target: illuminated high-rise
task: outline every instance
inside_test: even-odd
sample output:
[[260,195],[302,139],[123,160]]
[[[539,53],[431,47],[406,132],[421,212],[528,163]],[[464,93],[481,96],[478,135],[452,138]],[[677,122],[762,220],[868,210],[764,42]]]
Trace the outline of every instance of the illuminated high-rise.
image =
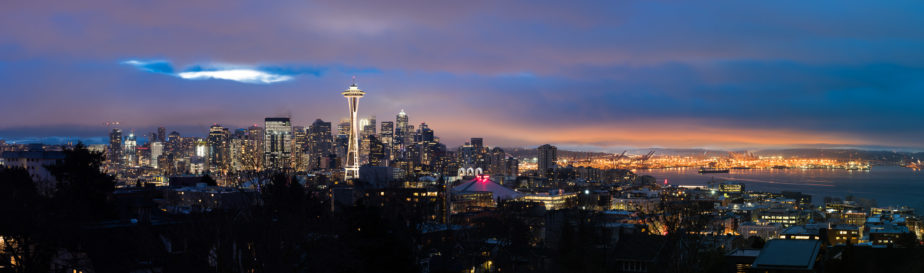
[[225,172],[229,169],[230,163],[230,133],[228,129],[214,123],[210,128],[209,134],[207,139],[208,147],[208,164],[210,172]]
[[123,144],[122,150],[125,164],[130,167],[134,167],[138,165],[138,160],[136,152],[137,145],[137,141],[135,136],[133,132],[130,133],[126,138]]
[[360,121],[360,128],[362,132],[362,136],[375,135],[376,133],[376,117],[374,115]]
[[389,145],[392,143],[392,139],[394,135],[394,122],[388,121],[383,121],[381,124],[381,129],[379,133],[379,137],[382,141],[384,144]]
[[369,142],[368,149],[369,165],[374,166],[386,166],[386,156],[385,147],[381,141],[374,135],[370,135],[365,139]]
[[394,136],[392,142],[393,156],[391,157],[398,158],[404,158],[403,152],[410,143],[408,139],[409,133],[409,119],[407,115],[403,109],[396,115],[396,121],[394,129]]
[[159,167],[158,162],[159,164],[159,157],[163,154],[164,146],[163,142],[159,141],[155,141],[157,142],[151,142],[150,147],[150,158],[151,166],[155,169]]
[[293,143],[292,138],[292,126],[289,117],[267,117],[265,121],[263,148],[264,152],[264,163],[264,169],[281,170],[291,165],[291,156]]
[[371,143],[370,140],[370,136],[376,136],[376,120],[375,116],[371,116],[371,117],[360,120],[360,138],[361,144],[359,149],[360,153],[360,165],[364,164],[369,163],[369,153]]
[[303,171],[307,169],[308,163],[308,157],[307,153],[308,143],[308,139],[306,131],[303,126],[294,126],[293,129],[293,168],[297,171]]
[[363,97],[365,93],[354,82],[348,89],[342,92],[342,93],[347,100],[350,112],[350,119],[351,123],[348,142],[348,148],[346,157],[344,161],[345,179],[354,179],[358,178],[359,164],[359,137],[358,108],[359,99]]
[[109,145],[108,158],[111,163],[118,165],[122,164],[122,156],[123,152],[122,147],[123,143],[122,134],[122,130],[115,128],[110,132],[110,141]]
[[405,112],[403,108],[396,116],[395,133],[396,140],[400,138],[403,141],[399,142],[403,144],[408,134],[409,119],[407,114]]
[[244,156],[247,152],[245,148],[245,135],[246,129],[240,129],[233,134],[229,144],[230,156],[230,170],[237,171],[243,170],[244,166]]
[[310,125],[308,130],[309,156],[309,169],[326,168],[329,166],[323,163],[333,151],[333,139],[330,122],[325,122],[321,119],[317,119]]
[[346,118],[341,118],[338,124],[337,125],[337,136],[342,136],[345,138],[349,136],[349,135],[351,124],[349,117],[344,117]]
[[381,124],[381,129],[379,133],[379,138],[381,141],[383,143],[387,159],[392,160],[394,159],[392,149],[393,149],[394,129],[394,122],[390,121],[383,121]]
[[540,176],[546,177],[551,170],[557,168],[557,147],[548,144],[537,147],[538,153],[538,171]]
[[248,128],[246,134],[244,144],[244,154],[242,157],[242,169],[250,171],[259,171],[263,169],[264,153],[264,129],[255,124]]

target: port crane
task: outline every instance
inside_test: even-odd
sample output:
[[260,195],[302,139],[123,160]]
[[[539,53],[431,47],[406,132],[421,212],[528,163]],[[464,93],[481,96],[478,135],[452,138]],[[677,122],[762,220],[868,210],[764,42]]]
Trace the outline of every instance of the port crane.
[[620,159],[624,158],[627,151],[623,151],[621,154],[617,155],[614,155],[616,156],[612,159],[615,163],[615,161],[619,161]]
[[745,151],[746,152],[729,152],[729,155],[731,159],[742,161],[756,160],[758,158],[753,152],[749,152]]
[[655,152],[654,150],[651,151],[646,154],[647,155],[642,156],[637,159],[638,163],[643,163],[649,160]]

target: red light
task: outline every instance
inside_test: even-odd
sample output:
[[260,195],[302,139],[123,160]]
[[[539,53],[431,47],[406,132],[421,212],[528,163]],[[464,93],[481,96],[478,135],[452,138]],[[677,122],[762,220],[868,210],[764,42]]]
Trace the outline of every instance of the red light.
[[664,185],[667,185],[668,183],[668,179],[665,179],[664,181]]

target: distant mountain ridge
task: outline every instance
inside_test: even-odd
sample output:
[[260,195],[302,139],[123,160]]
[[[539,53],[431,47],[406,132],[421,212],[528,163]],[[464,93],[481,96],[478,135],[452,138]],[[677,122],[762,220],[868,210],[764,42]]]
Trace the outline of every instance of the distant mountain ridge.
[[[924,152],[873,151],[869,150],[851,149],[802,148],[782,149],[744,150],[723,150],[679,148],[652,148],[648,149],[626,149],[626,155],[644,155],[651,151],[655,151],[654,155],[688,156],[725,157],[732,153],[742,153],[749,152],[757,156],[782,156],[788,158],[798,157],[803,158],[829,158],[839,160],[849,160],[870,161],[876,163],[904,163],[919,160],[924,160]],[[571,151],[559,149],[557,156],[578,159],[612,155],[622,153],[589,152],[585,151]],[[520,158],[528,158],[537,157],[538,153],[535,148],[521,148],[503,148],[507,153]]]

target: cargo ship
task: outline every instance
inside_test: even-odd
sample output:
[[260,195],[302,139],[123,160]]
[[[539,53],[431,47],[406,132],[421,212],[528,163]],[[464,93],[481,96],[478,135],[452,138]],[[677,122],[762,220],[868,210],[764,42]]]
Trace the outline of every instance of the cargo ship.
[[702,167],[699,169],[699,173],[703,174],[708,173],[729,173],[729,169],[712,168],[708,168]]

